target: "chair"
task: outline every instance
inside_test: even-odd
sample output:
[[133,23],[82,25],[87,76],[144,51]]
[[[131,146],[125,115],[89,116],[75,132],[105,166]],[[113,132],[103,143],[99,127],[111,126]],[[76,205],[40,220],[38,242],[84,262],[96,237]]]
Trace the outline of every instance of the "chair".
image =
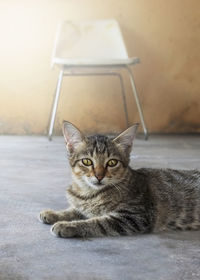
[[131,70],[131,66],[140,62],[139,58],[129,58],[127,52],[119,26],[116,20],[112,19],[107,20],[83,21],[78,22],[74,21],[64,21],[60,22],[57,33],[52,58],[52,67],[55,65],[59,67],[60,71],[55,94],[50,121],[49,130],[49,140],[51,140],[53,131],[57,108],[61,89],[62,81],[64,76],[104,75],[109,75],[118,77],[120,82],[124,108],[127,126],[129,126],[125,92],[123,80],[120,70],[125,69],[129,76],[133,92],[146,140],[148,137],[148,132],[145,124],[142,110],[136,89],[133,75]]

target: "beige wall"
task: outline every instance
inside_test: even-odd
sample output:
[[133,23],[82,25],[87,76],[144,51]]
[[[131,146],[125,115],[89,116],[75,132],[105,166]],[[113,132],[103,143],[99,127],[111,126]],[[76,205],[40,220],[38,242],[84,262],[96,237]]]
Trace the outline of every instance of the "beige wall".
[[[139,56],[143,62],[134,68],[135,79],[143,108],[146,121],[150,132],[200,132],[200,0],[194,0],[57,0],[0,0],[0,133],[15,133],[19,134],[34,133],[42,134],[46,132],[58,71],[50,69],[50,61],[57,23],[60,19],[81,19],[116,18],[120,23],[130,56]],[[65,78],[57,116],[56,125],[56,133],[60,132],[60,125],[63,119],[73,122],[85,131],[96,132],[120,131],[126,127],[118,80],[114,82],[116,78],[96,78],[92,77],[76,78]],[[138,115],[127,77],[125,77],[130,121],[131,123],[139,121]]]

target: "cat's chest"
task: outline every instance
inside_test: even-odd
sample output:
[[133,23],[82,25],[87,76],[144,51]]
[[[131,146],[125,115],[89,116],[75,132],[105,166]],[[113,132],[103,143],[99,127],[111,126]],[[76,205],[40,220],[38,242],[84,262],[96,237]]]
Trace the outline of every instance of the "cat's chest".
[[114,201],[112,197],[106,197],[98,196],[94,198],[90,198],[86,199],[77,196],[73,193],[68,192],[67,194],[67,198],[69,202],[71,205],[72,206],[76,208],[81,212],[88,217],[91,217],[104,215],[112,211],[116,208],[117,204],[115,200]]

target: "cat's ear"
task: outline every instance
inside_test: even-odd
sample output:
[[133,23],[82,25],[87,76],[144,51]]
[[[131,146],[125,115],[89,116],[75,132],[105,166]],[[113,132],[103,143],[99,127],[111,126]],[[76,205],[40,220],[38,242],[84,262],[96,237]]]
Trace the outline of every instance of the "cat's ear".
[[137,129],[139,125],[137,122],[136,124],[135,124],[127,129],[115,138],[113,140],[114,143],[120,148],[126,152],[130,153],[131,151],[132,146],[134,138],[135,138]]
[[66,142],[66,146],[69,153],[71,154],[80,146],[85,142],[85,137],[81,131],[71,123],[67,121],[64,121],[62,127],[63,134]]

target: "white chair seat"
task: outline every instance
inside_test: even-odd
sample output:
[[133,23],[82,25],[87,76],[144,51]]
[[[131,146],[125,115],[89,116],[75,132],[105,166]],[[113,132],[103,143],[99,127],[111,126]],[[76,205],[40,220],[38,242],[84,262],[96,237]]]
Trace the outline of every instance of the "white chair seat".
[[118,66],[133,65],[137,63],[140,63],[140,59],[136,57],[132,58],[122,59],[112,59],[114,60],[108,59],[94,59],[96,60],[88,59],[68,59],[56,57],[54,57],[53,62],[54,65],[61,66],[81,66],[101,66],[99,65],[105,66],[109,66],[113,65]]

